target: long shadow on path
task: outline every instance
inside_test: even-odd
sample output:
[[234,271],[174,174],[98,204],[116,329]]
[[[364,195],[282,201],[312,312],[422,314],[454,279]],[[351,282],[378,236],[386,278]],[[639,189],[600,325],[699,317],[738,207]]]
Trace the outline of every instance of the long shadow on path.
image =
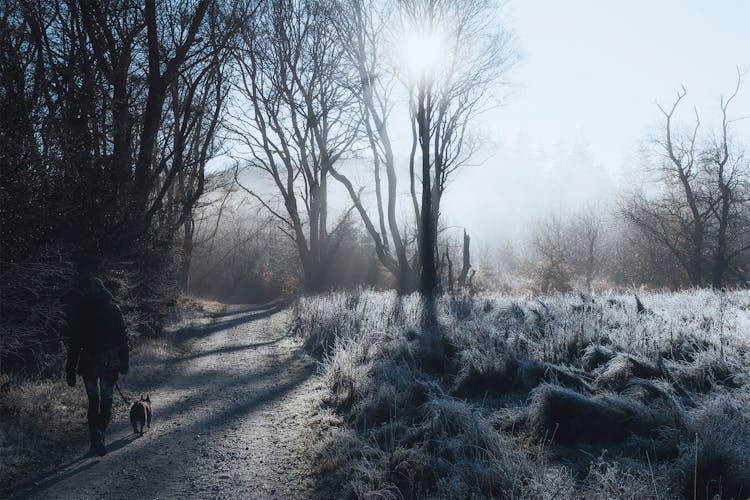
[[229,346],[207,351],[189,354],[181,358],[183,361],[193,359],[220,354],[226,354],[251,349],[255,349],[266,346],[277,344],[281,339],[271,341],[254,343],[234,346]]
[[[235,311],[233,312],[221,313],[222,317],[237,316],[233,318],[220,321],[214,321],[206,325],[200,326],[192,326],[184,328],[175,332],[175,338],[178,343],[183,344],[191,340],[207,335],[269,317],[283,310],[290,303],[286,301],[267,306],[266,308],[261,308],[253,307],[246,310]],[[252,314],[245,314],[247,312]]]
[[225,310],[223,312],[211,314],[211,317],[218,318],[240,314],[278,308],[282,309],[292,303],[293,299],[285,299],[271,302],[264,304],[256,304],[248,305],[244,304],[240,305],[227,305]]
[[[300,362],[293,354],[288,354],[261,369],[257,366],[236,367],[228,373],[222,372],[213,362],[196,366],[190,363],[197,358],[216,356],[267,347],[280,341],[280,337],[273,340],[239,345],[229,345],[208,351],[189,353],[177,362],[177,373],[165,381],[160,392],[182,394],[168,406],[156,406],[154,426],[143,442],[130,434],[113,441],[108,448],[113,455],[103,459],[82,457],[61,467],[51,476],[30,488],[16,490],[16,498],[42,498],[66,481],[73,478],[84,483],[91,480],[92,470],[103,461],[115,460],[118,468],[142,462],[143,456],[154,462],[152,476],[157,477],[161,485],[184,484],[184,475],[201,469],[206,461],[199,455],[203,445],[195,436],[204,436],[200,439],[218,439],[265,407],[281,400],[315,373],[315,365]],[[269,317],[284,308],[287,303],[273,305],[268,308],[248,307],[224,316],[228,319],[200,327],[187,328],[177,334],[177,341],[181,343]],[[179,453],[179,463],[174,468],[165,463],[165,454]],[[191,371],[182,373],[189,366]],[[109,478],[110,484],[117,479]]]
[[102,461],[98,459],[89,458],[89,455],[85,455],[63,465],[49,477],[35,484],[33,488],[21,492],[17,490],[16,494],[11,493],[10,498],[27,498],[42,491],[46,491],[63,481],[79,474],[98,465]]

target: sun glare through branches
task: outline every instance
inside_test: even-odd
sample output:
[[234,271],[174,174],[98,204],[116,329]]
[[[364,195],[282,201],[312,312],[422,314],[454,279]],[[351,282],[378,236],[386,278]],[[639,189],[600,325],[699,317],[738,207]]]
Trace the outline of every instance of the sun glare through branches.
[[447,30],[443,27],[434,23],[421,22],[417,23],[412,22],[406,24],[395,38],[398,66],[406,77],[413,82],[424,79],[431,80],[437,77],[442,69],[446,66],[446,55],[448,47],[448,37]]

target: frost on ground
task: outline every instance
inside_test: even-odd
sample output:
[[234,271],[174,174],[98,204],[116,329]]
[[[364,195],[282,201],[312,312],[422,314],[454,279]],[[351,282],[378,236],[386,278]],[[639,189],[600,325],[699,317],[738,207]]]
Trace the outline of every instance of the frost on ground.
[[321,491],[337,491],[347,497],[405,498],[599,498],[750,497],[750,291],[716,292],[701,290],[681,293],[640,295],[644,308],[638,309],[633,295],[573,295],[535,298],[494,296],[448,297],[438,299],[429,318],[419,297],[362,291],[300,299],[294,326],[308,350],[322,359],[317,456]]

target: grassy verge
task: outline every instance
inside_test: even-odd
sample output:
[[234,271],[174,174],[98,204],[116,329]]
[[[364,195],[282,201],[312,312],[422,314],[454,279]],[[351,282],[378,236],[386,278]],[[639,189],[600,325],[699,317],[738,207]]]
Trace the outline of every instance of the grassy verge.
[[[86,398],[80,377],[75,388],[69,388],[63,379],[33,381],[0,374],[0,485],[0,497],[4,497],[21,483],[33,482],[55,470],[59,465],[80,457],[87,450],[86,419]],[[180,329],[188,327],[196,321],[205,321],[205,316],[222,311],[222,304],[182,296],[178,301],[172,323],[161,337],[145,339],[131,349],[130,373],[121,379],[120,384],[124,391],[134,396],[148,391],[169,374],[170,363],[181,355],[185,346],[180,347],[173,340]],[[115,393],[113,412],[113,420],[127,419],[129,408]]]
[[440,298],[426,318],[424,305],[418,296],[398,297],[393,294],[361,291],[300,299],[295,327],[309,351],[321,359],[321,384],[317,415],[319,479],[322,490],[353,498],[645,498],[704,497],[743,498],[750,496],[750,419],[746,410],[750,401],[750,292],[695,291],[675,294],[643,294],[644,309],[637,309],[633,295],[526,297],[485,296]]

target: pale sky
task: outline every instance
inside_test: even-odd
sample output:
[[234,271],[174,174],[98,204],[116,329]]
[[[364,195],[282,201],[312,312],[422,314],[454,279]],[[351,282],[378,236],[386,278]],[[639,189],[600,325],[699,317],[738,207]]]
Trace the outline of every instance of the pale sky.
[[[597,192],[600,185],[606,194],[617,183],[631,180],[639,157],[637,153],[648,136],[659,130],[661,115],[655,104],[669,105],[682,84],[688,91],[680,116],[690,125],[695,105],[706,127],[716,123],[720,95],[730,95],[736,82],[736,68],[750,70],[750,0],[699,0],[509,0],[502,10],[507,25],[513,28],[521,60],[508,78],[513,82],[503,106],[486,114],[483,119],[493,143],[487,149],[488,160],[482,165],[462,172],[444,201],[446,222],[466,226],[481,240],[511,240],[522,235],[527,227],[526,214],[575,204],[577,199],[589,204],[606,195]],[[750,71],[730,113],[736,117],[750,114]],[[750,147],[750,118],[734,125],[736,134]],[[569,173],[578,164],[585,173],[581,179]],[[555,187],[552,191],[536,189],[542,184]]]
[[[677,117],[684,125],[693,125],[695,105],[707,130],[716,125],[719,114],[719,99],[735,90],[737,67],[746,72],[744,85],[730,110],[730,117],[750,116],[750,0],[509,0],[499,11],[502,24],[513,29],[520,60],[506,78],[511,83],[502,87],[503,105],[484,114],[477,123],[487,140],[476,161],[481,165],[465,167],[457,173],[442,202],[442,221],[457,237],[465,226],[474,239],[475,249],[529,240],[533,221],[553,211],[574,211],[587,206],[598,209],[643,177],[638,170],[644,162],[639,154],[647,139],[662,130],[663,118],[655,103],[670,106],[678,89],[684,84],[688,93]],[[394,112],[392,136],[396,148],[402,151],[398,163],[404,170],[411,139],[405,105],[401,107],[402,120]],[[342,187],[330,183],[332,209],[337,212],[351,204]],[[736,138],[750,149],[750,118],[733,125]],[[400,177],[399,192],[403,197],[399,210],[403,216],[410,216],[407,177]],[[371,173],[367,167],[354,177],[355,184],[372,187]]]

